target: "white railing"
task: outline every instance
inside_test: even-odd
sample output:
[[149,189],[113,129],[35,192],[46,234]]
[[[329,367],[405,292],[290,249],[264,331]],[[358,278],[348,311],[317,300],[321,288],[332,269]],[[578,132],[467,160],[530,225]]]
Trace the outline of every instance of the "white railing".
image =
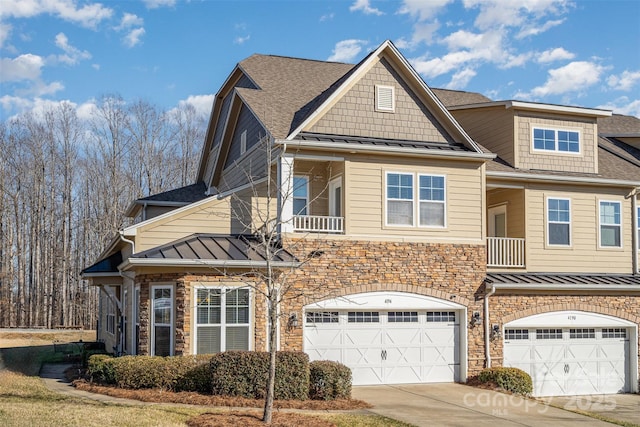
[[297,215],[293,215],[293,223],[294,231],[299,232],[312,232],[335,233],[343,233],[343,217],[325,216]]
[[519,238],[487,237],[487,267],[508,267],[525,268],[525,239]]

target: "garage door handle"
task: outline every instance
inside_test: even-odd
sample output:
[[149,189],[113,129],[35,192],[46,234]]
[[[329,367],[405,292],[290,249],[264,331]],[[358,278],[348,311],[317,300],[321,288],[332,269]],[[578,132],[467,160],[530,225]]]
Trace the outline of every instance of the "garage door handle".
[[382,360],[386,360],[387,356],[387,352],[386,350],[382,350],[381,353],[381,358]]
[[567,364],[565,364],[564,368],[564,372],[567,373],[569,373],[569,365]]

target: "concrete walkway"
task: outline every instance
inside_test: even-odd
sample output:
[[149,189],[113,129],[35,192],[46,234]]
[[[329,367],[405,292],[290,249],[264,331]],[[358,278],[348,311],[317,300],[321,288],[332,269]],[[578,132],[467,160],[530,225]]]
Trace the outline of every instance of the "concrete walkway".
[[577,410],[595,414],[607,418],[634,424],[640,426],[640,394],[610,394],[608,395],[574,396],[562,397],[552,397],[538,399],[544,402],[568,410]]
[[575,426],[612,426],[610,424],[565,410],[549,406],[543,402],[453,383],[431,384],[384,386],[359,386],[353,388],[352,396],[357,399],[365,400],[375,406],[371,412],[418,426],[471,426],[475,427],[518,426],[562,427]]

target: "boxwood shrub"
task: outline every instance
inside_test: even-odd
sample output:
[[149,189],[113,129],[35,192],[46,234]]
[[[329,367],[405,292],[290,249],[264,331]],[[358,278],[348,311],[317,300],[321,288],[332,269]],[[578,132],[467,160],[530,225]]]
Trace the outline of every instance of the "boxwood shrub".
[[503,389],[517,394],[528,395],[532,393],[533,389],[532,384],[532,380],[529,374],[517,368],[501,367],[497,367],[482,370],[477,378],[480,383],[493,383]]
[[[269,363],[269,352],[241,351],[227,351],[213,356],[210,362],[213,394],[240,396],[248,398],[261,399],[265,397]],[[302,352],[293,352],[283,351],[276,354],[275,399],[282,400],[290,399],[307,400],[309,391],[309,356]]]
[[348,367],[340,363],[332,361],[314,361],[310,363],[310,377],[309,398],[317,400],[349,399],[351,397],[352,377],[352,372]]
[[113,363],[116,359],[109,355],[103,354],[96,355],[93,355],[89,357],[87,365],[87,376],[90,381],[108,385],[117,383],[116,382],[115,372]]

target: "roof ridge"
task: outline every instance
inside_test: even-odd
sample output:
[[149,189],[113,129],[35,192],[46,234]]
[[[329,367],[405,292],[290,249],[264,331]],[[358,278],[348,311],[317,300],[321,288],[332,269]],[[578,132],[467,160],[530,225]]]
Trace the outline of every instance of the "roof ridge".
[[248,57],[239,62],[242,62],[253,57],[268,57],[285,59],[314,62],[329,64],[355,65],[356,64],[346,62],[336,61],[323,60],[319,59],[307,58],[297,57],[285,55],[269,54],[254,53]]

